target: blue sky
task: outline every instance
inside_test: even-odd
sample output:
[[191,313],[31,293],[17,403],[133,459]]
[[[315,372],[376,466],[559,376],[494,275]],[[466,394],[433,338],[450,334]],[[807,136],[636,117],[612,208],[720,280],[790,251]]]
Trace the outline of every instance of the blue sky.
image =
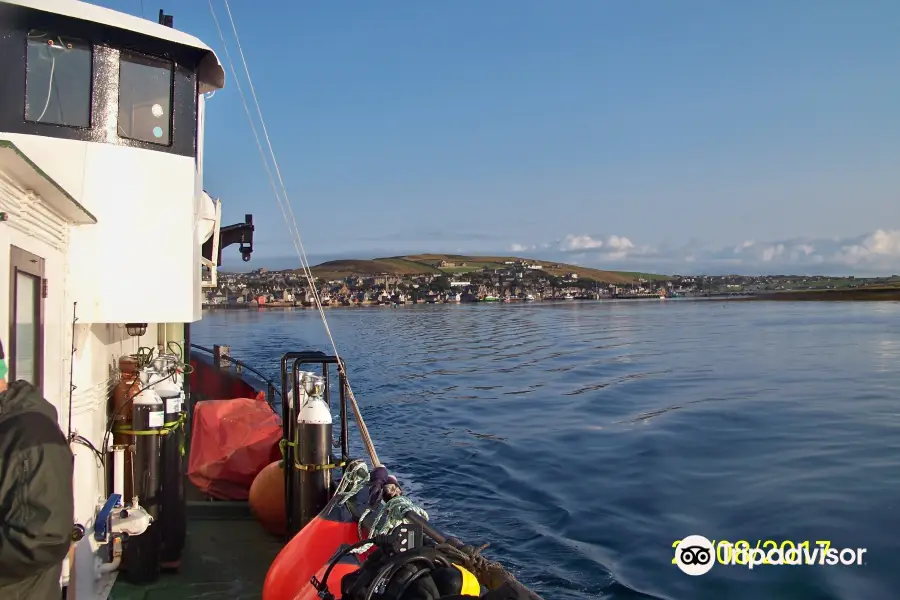
[[[310,258],[367,257],[419,251],[515,254],[566,260],[592,266],[680,272],[900,272],[900,4],[894,0],[840,1],[753,1],[455,0],[451,2],[314,2],[233,0],[229,2]],[[291,242],[261,162],[235,86],[231,83],[211,100],[207,127],[206,188],[224,200],[229,223],[252,211],[257,227],[256,266],[297,266]],[[225,58],[206,0],[168,5],[177,27],[200,37]],[[105,0],[98,3],[140,16],[142,0]],[[223,1],[213,1],[229,36]],[[143,0],[148,18],[154,19],[159,6]]]

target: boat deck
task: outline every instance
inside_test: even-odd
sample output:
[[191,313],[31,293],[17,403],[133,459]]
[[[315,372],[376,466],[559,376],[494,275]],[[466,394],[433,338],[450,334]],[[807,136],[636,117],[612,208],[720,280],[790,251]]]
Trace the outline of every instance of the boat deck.
[[163,573],[155,584],[148,586],[136,586],[117,580],[109,600],[148,600],[219,599],[248,600],[261,598],[263,582],[270,565],[282,547],[282,541],[267,534],[253,518],[245,502],[217,502],[189,501],[187,535],[180,571],[176,573]]
[[[112,589],[109,600],[185,600],[192,599],[215,600],[246,600],[261,599],[264,580],[271,564],[283,547],[284,541],[267,533],[251,515],[247,502],[214,501],[199,491],[185,474],[184,480],[187,515],[187,531],[180,569],[176,572],[163,571],[158,581],[152,585],[133,585],[125,582],[120,574]],[[195,368],[193,397],[195,403],[210,398],[246,397],[254,388],[242,376],[230,371],[204,371],[210,360],[207,356],[191,355]],[[189,457],[192,437],[190,418],[186,428],[186,450]]]

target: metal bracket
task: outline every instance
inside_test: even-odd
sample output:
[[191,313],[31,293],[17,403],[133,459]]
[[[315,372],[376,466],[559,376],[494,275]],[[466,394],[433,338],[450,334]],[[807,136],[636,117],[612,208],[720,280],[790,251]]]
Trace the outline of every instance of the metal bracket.
[[[218,265],[213,257],[220,256],[219,250],[222,204],[219,199],[213,199],[215,209],[214,214],[214,225],[212,237],[202,245],[201,260],[202,267],[208,269],[210,275],[208,279],[201,277],[203,288],[217,288],[217,269]],[[206,258],[208,253],[210,258]]]
[[244,223],[235,224],[218,228],[213,237],[205,242],[202,247],[202,256],[210,262],[214,261],[218,267],[222,265],[222,250],[233,244],[240,244],[240,251],[245,262],[249,262],[253,251],[253,243],[254,231],[253,218],[252,214],[246,214]]

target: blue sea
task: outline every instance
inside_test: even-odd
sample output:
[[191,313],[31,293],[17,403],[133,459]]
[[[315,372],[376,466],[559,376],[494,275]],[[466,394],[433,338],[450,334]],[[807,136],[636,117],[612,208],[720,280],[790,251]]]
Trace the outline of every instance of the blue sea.
[[[900,599],[900,306],[896,303],[749,302],[677,300],[451,305],[327,309],[327,317],[382,461],[397,474],[408,493],[423,504],[439,527],[472,544],[491,542],[488,552],[547,600],[623,599],[750,600]],[[211,311],[191,329],[194,344],[230,344],[233,355],[277,378],[281,354],[291,350],[330,349],[318,312],[309,310]],[[758,546],[829,542],[831,548],[866,548],[862,565],[716,565],[704,575],[688,576],[673,563],[675,542],[691,535]]]

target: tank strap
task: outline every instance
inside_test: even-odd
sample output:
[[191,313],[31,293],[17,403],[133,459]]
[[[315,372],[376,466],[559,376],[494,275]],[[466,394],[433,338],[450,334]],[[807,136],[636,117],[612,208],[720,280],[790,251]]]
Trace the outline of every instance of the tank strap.
[[134,430],[130,428],[119,425],[114,427],[112,432],[127,435],[161,435],[165,436],[183,426],[186,420],[186,413],[181,413],[180,417],[175,421],[165,423],[161,428],[149,430]]
[[294,434],[294,439],[290,440],[286,438],[282,438],[279,442],[279,448],[281,452],[282,456],[282,462],[286,462],[286,448],[290,447],[294,449],[296,456],[296,450],[298,446],[299,428],[296,428]]
[[[180,429],[184,429],[187,421],[187,411],[182,411],[176,421],[164,423],[164,427],[169,427],[173,431]],[[181,435],[179,442],[179,451],[182,458],[186,453],[186,446],[187,436],[185,431],[185,435]]]
[[322,465],[314,464],[303,464],[295,460],[294,464],[294,468],[303,471],[321,471],[344,467],[348,462],[344,460],[334,461],[334,462]]
[[279,440],[279,450],[280,448],[282,458],[280,459],[284,462],[286,459],[286,448],[288,447],[297,448],[297,442],[288,440],[283,438],[283,439]]
[[279,448],[281,452],[281,459],[283,463],[286,462],[286,448],[289,447],[293,448],[295,457],[293,463],[294,468],[303,471],[315,471],[330,470],[338,468],[342,468],[347,465],[348,461],[344,460],[336,461],[323,465],[305,464],[301,463],[297,457],[297,449],[299,445],[298,439],[299,435],[299,427],[295,431],[294,440],[290,440],[283,438],[279,441]]
[[[186,422],[187,416],[187,412],[182,412],[179,418],[175,421],[164,423],[163,427],[159,429],[149,430],[135,430],[121,426],[115,426],[112,431],[118,434],[134,436],[145,435],[153,435],[166,436],[176,431],[184,426]],[[186,452],[186,436],[180,437],[179,450],[181,456],[185,456]]]

